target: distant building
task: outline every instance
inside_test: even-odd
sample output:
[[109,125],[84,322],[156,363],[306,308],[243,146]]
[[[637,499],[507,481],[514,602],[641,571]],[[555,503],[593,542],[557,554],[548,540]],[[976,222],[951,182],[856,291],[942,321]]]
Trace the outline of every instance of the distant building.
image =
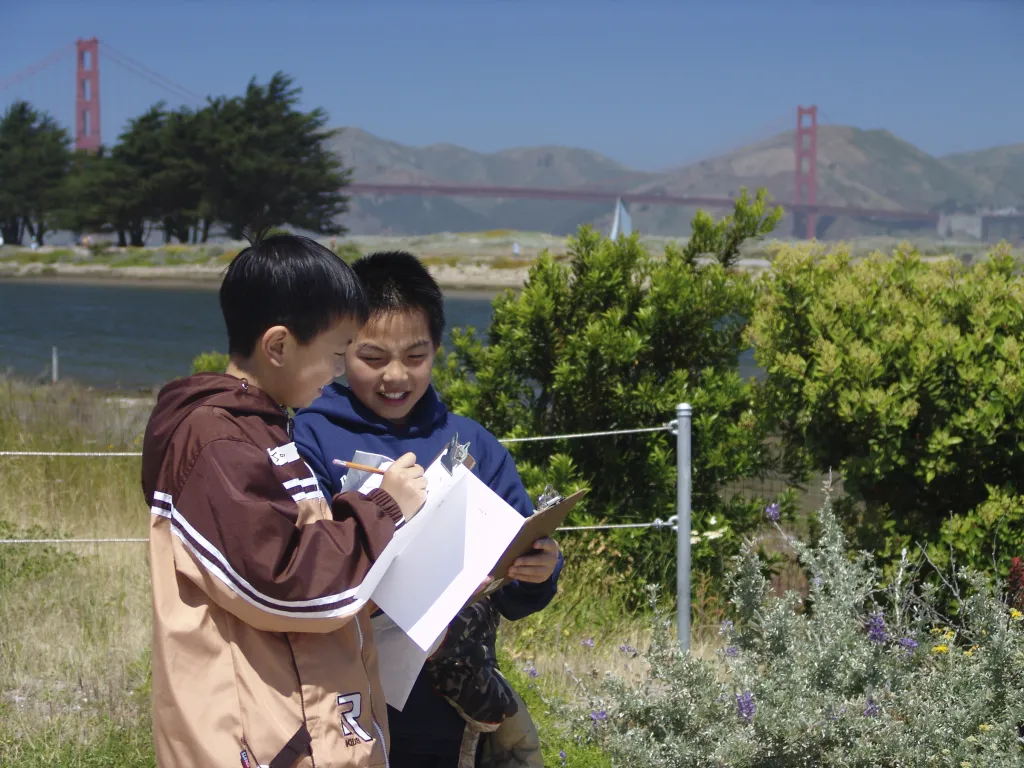
[[1024,240],[1024,215],[1015,208],[977,213],[940,214],[937,231],[940,237],[949,238],[968,238],[988,242],[998,242],[1004,240],[1014,243]]

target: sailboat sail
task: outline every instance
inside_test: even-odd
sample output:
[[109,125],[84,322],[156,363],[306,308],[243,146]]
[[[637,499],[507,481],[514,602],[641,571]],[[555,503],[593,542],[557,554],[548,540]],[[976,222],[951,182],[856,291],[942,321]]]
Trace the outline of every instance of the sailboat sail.
[[620,197],[616,203],[616,208],[610,238],[616,240],[620,234],[628,237],[632,232],[632,226],[631,219]]

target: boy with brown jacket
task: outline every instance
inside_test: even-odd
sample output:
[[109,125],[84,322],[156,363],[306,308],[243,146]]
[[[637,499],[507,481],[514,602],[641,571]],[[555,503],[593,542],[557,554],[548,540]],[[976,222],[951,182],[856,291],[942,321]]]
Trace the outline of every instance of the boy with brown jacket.
[[384,476],[381,488],[365,496],[349,492],[325,499],[311,470],[296,451],[288,409],[309,405],[342,370],[346,350],[367,315],[366,297],[353,271],[331,252],[306,238],[282,235],[256,241],[230,263],[220,292],[231,361],[226,374],[199,374],[165,386],[146,429],[141,483],[151,509],[150,552],[154,607],[153,642],[153,725],[158,766],[238,767],[387,766],[387,723],[366,603],[355,596],[362,579],[394,533],[424,503],[426,482],[413,454],[403,455]]

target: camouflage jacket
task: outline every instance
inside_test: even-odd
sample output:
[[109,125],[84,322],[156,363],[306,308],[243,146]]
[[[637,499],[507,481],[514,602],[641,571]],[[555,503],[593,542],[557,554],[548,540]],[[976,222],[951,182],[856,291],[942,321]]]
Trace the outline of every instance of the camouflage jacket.
[[501,618],[498,610],[489,598],[483,598],[462,610],[451,624],[442,644],[426,663],[424,669],[436,692],[452,704],[473,730],[480,732],[494,731],[507,719],[516,714],[519,707],[511,687],[498,670],[495,646],[497,629]]

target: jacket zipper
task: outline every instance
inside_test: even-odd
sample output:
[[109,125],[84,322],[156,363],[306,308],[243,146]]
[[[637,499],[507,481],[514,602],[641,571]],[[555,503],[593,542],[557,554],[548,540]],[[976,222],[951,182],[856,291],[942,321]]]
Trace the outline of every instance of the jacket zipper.
[[[303,726],[308,729],[308,724],[306,714],[303,685],[293,647],[290,638],[287,633],[282,634],[288,645],[299,688],[301,710]],[[309,753],[312,768],[316,767],[315,758],[313,754],[312,744],[310,744]]]
[[363,654],[363,632],[357,615],[355,621],[359,637],[360,658],[363,663],[364,671],[368,684],[367,691],[367,701],[369,705],[369,712],[372,723],[379,739],[384,752],[385,768],[390,768],[390,764],[388,754],[388,745],[386,744],[382,730],[376,720],[373,712],[372,699],[372,682],[366,669]]

